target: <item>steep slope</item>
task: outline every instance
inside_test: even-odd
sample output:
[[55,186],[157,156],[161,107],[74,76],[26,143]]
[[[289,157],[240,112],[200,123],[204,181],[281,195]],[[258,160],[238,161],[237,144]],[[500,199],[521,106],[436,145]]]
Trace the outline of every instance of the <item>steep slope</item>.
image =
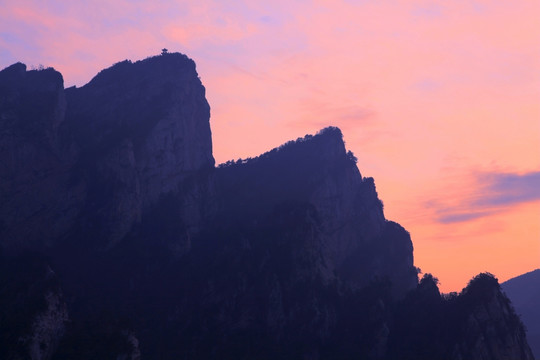
[[362,177],[357,167],[354,155],[346,151],[340,130],[336,128],[327,128],[314,136],[309,135],[296,141],[292,141],[257,158],[223,165],[216,172],[222,217],[216,221],[228,225],[240,219],[246,223],[257,222],[279,207],[310,206],[314,220],[313,236],[319,243],[305,244],[306,248],[298,250],[304,253],[320,252],[320,259],[317,269],[310,269],[309,273],[319,272],[323,278],[332,279],[336,276],[361,288],[375,278],[389,278],[397,293],[401,294],[417,285],[417,275],[413,263],[413,249],[409,234],[400,226],[385,219],[381,202],[377,196],[373,179]]
[[102,71],[82,88],[72,88],[65,90],[68,104],[66,117],[71,126],[77,143],[81,149],[81,158],[91,164],[105,162],[110,171],[116,171],[129,163],[134,173],[112,174],[125,181],[134,174],[138,179],[142,204],[146,206],[156,201],[160,195],[177,190],[176,186],[187,174],[205,167],[214,167],[209,119],[210,109],[205,97],[205,90],[198,77],[192,60],[181,54],[166,54],[133,63],[127,60]]
[[[418,277],[412,261],[412,244],[407,232],[397,224],[385,221],[372,179],[361,178],[352,154],[346,153],[340,129],[328,128],[315,135],[291,142],[258,158],[226,165],[182,183],[182,192],[162,199],[142,216],[140,225],[104,257],[92,261],[92,271],[82,275],[86,282],[95,282],[96,277],[106,277],[94,294],[88,294],[77,306],[87,309],[107,292],[109,302],[103,305],[120,312],[127,310],[123,303],[126,297],[137,311],[138,338],[150,353],[169,358],[174,354],[196,358],[211,358],[218,353],[225,357],[250,358],[294,358],[302,356],[314,357],[341,351],[345,357],[355,353],[373,354],[369,358],[381,358],[384,354],[384,340],[375,339],[373,330],[387,331],[392,300],[415,287]],[[200,231],[186,237],[185,207],[194,202],[202,203]],[[344,327],[355,334],[354,344],[351,339],[343,343],[339,335]],[[163,332],[149,331],[155,322],[169,320]],[[356,322],[350,323],[350,313],[355,312]],[[347,350],[339,350],[338,344],[346,346]],[[115,296],[111,296],[109,289],[115,289]]]
[[85,204],[85,222],[82,226],[90,232],[97,228],[105,228],[106,232],[96,232],[92,236],[106,239],[105,243],[109,245],[121,239],[140,218],[143,210],[157,201],[159,197],[170,192],[177,192],[179,183],[193,173],[214,166],[209,118],[210,109],[205,97],[205,90],[198,77],[192,60],[181,54],[166,54],[133,63],[126,60],[102,71],[82,88],[71,88],[66,90],[67,108],[66,119],[80,154],[78,160],[76,177],[84,179],[92,201]]
[[394,330],[390,335],[389,358],[402,360],[443,359],[459,360],[506,359],[534,359],[526,339],[525,331],[509,300],[502,292],[496,278],[487,272],[476,276],[460,294],[441,295],[437,287],[437,280],[430,275],[424,276],[416,290],[410,293],[398,306],[395,319]]
[[66,105],[62,75],[53,69],[27,71],[24,64],[18,63],[0,71],[0,248],[39,247],[44,246],[55,238],[65,233],[76,216],[83,195],[79,188],[70,184],[70,169],[73,164],[73,151],[64,143],[61,133],[65,118]]
[[524,324],[527,330],[527,338],[536,359],[540,359],[540,309],[538,305],[540,304],[540,268],[530,272],[511,279],[501,284],[503,290],[511,301]]
[[19,63],[0,71],[0,167],[0,246],[11,253],[26,248],[50,247],[60,241],[84,237],[102,247],[109,246],[122,238],[140,218],[144,208],[151,206],[164,194],[178,191],[179,183],[196,172],[213,167],[209,106],[205,98],[205,90],[198,77],[192,60],[181,54],[167,54],[133,63],[127,60],[104,70],[82,88],[70,88],[64,91],[62,75],[53,69],[26,71],[26,66]]

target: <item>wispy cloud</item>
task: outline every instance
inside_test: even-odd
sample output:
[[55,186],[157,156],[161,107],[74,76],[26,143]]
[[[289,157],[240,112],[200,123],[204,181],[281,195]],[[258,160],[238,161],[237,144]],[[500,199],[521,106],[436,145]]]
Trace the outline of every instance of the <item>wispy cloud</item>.
[[476,201],[474,205],[481,206],[490,206],[509,205],[524,202],[532,201],[540,199],[540,171],[523,174],[502,173],[494,174],[486,174],[480,177],[482,181],[488,184],[487,189],[488,193],[487,196],[481,198]]
[[451,209],[441,209],[436,212],[440,215],[437,219],[438,222],[445,224],[447,224],[470,221],[493,214],[493,212],[489,211],[484,211],[470,212],[466,210],[461,210]]
[[452,205],[447,205],[433,201],[425,204],[435,210],[436,217],[436,221],[440,223],[447,224],[470,221],[504,211],[514,205],[522,203],[540,200],[540,170],[523,174],[505,173],[481,173],[476,175],[475,182],[477,186],[469,195],[465,196]]

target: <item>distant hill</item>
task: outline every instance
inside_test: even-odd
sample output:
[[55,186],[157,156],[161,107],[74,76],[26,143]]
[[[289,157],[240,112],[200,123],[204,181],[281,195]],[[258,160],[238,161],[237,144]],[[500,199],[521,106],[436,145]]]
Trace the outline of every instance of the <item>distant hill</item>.
[[501,284],[503,290],[511,300],[517,313],[521,318],[527,330],[527,338],[536,359],[540,359],[540,269],[535,270],[511,279]]

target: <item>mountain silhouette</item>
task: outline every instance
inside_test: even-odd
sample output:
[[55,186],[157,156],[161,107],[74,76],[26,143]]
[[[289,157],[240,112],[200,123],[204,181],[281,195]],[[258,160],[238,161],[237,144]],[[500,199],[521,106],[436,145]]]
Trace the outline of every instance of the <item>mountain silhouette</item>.
[[523,327],[495,277],[489,274],[478,274],[460,294],[440,295],[435,277],[426,274],[419,282],[410,235],[400,224],[386,220],[373,178],[361,176],[355,156],[345,148],[341,131],[333,126],[291,141],[253,159],[237,160],[214,166],[210,125],[210,108],[193,61],[184,55],[164,51],[161,55],[134,62],[126,60],[100,72],[86,86],[64,89],[62,75],[53,69],[29,70],[20,62],[0,71],[0,359],[35,359],[229,359],[533,359]]

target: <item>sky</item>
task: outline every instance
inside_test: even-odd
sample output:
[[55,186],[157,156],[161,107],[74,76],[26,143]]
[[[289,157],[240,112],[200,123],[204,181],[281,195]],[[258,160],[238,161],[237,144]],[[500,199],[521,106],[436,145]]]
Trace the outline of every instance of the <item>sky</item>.
[[206,0],[189,1],[95,0],[79,1],[39,0],[0,0],[0,69],[19,61],[31,67],[50,66],[63,73],[65,86],[82,86],[102,69],[124,59],[137,60],[161,53],[162,48],[185,53],[195,61],[210,104],[214,154],[217,162],[255,156],[281,144],[329,126],[341,127],[347,147],[355,153],[362,176],[373,176],[388,219],[401,223],[412,235],[416,265],[439,278],[443,292],[460,291],[475,274],[489,270],[502,281],[540,267],[540,20],[540,2],[536,0],[447,1],[383,0],[288,1]]

